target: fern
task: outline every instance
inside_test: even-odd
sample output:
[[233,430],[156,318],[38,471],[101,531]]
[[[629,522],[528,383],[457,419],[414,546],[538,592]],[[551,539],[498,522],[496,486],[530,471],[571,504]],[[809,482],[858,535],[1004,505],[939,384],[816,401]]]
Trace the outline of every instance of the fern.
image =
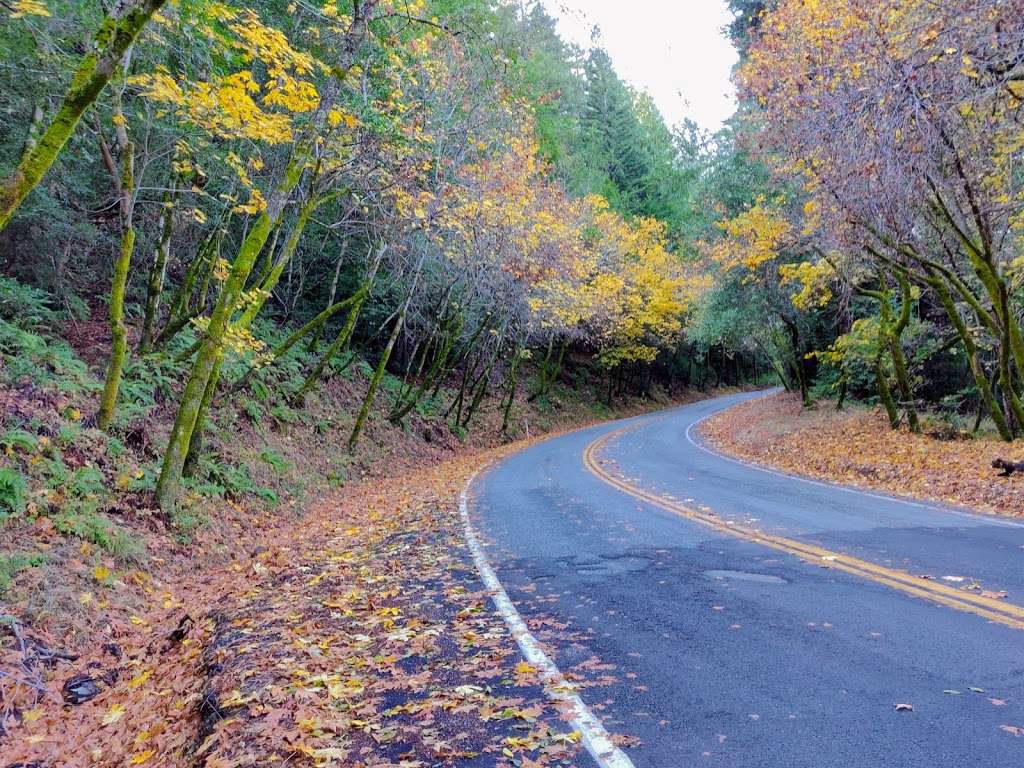
[[9,467],[2,467],[0,471],[0,523],[11,517],[23,514],[26,507],[27,486],[23,477],[16,469]]

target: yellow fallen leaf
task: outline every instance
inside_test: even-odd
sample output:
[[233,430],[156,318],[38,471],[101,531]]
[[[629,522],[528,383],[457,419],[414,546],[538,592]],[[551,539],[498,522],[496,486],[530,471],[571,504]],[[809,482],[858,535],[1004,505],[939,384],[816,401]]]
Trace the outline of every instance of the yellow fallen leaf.
[[39,720],[43,714],[43,710],[39,709],[28,709],[30,710],[25,710],[21,713],[23,722],[33,722]]
[[131,679],[128,684],[129,689],[134,689],[145,683],[151,675],[152,671],[150,670],[145,670]]
[[146,751],[133,755],[129,762],[132,765],[138,765],[147,761],[155,754],[155,750],[146,750]]
[[125,712],[125,708],[123,704],[114,703],[108,710],[102,719],[102,723],[105,725],[109,725],[115,723],[121,719]]
[[106,566],[98,565],[93,570],[93,577],[98,581],[103,581],[107,579],[110,575],[110,571]]

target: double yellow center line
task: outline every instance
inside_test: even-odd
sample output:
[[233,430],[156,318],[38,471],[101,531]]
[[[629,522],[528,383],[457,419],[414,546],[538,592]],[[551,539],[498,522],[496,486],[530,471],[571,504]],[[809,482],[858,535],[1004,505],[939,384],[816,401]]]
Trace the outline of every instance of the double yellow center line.
[[725,521],[712,514],[687,506],[667,497],[650,492],[610,473],[602,464],[597,454],[608,442],[639,425],[632,425],[606,434],[591,442],[583,452],[583,465],[599,479],[621,491],[645,502],[679,516],[702,524],[728,535],[793,555],[816,565],[845,572],[954,609],[971,613],[1016,629],[1024,629],[1024,607],[950,586],[814,545],[784,537],[767,534],[746,526]]

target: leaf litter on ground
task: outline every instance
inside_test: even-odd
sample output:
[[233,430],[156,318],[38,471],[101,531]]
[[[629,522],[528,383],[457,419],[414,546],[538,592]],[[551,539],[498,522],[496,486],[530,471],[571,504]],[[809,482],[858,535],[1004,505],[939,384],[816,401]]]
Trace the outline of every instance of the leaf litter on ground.
[[[456,505],[456,494],[476,467],[509,451],[505,448],[469,455],[395,479],[359,484],[309,509],[301,521],[267,519],[221,568],[212,568],[179,585],[150,585],[149,604],[129,621],[110,619],[91,647],[76,660],[34,667],[32,684],[4,690],[5,763],[76,766],[197,766],[223,768],[274,764],[387,768],[445,765],[571,765],[580,747],[580,736],[566,724],[566,714],[545,697],[536,669],[521,660],[514,641],[495,612],[466,552]],[[69,679],[92,695],[66,706],[62,688]],[[607,672],[590,684],[584,667],[566,675],[578,685],[609,684]],[[29,663],[15,646],[5,646],[4,664]],[[551,643],[563,627],[543,619]],[[47,649],[54,639],[34,636],[30,642]]]

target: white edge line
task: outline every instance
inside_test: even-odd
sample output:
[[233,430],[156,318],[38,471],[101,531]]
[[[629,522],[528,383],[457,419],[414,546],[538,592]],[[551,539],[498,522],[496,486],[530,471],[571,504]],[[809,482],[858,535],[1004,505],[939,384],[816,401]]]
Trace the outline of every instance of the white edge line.
[[[950,514],[978,521],[1005,527],[1024,528],[1024,524],[998,518],[995,515],[962,511],[945,506],[916,501],[893,495],[879,494],[837,483],[821,481],[790,473],[777,470],[746,460],[727,455],[695,440],[691,433],[693,429],[708,419],[734,406],[730,405],[726,408],[714,411],[689,424],[685,432],[686,439],[693,446],[717,458],[780,477],[798,481],[817,486],[920,508],[944,514]],[[739,402],[748,402],[762,398],[750,398]]]
[[573,687],[542,649],[537,639],[532,635],[492,569],[471,524],[468,507],[468,491],[481,470],[477,470],[468,479],[459,496],[459,511],[463,525],[465,538],[476,567],[496,607],[527,661],[538,670],[546,693],[550,699],[566,706],[571,716],[569,721],[573,728],[580,733],[583,744],[600,768],[635,768],[630,758],[615,745],[601,722],[574,691]]

